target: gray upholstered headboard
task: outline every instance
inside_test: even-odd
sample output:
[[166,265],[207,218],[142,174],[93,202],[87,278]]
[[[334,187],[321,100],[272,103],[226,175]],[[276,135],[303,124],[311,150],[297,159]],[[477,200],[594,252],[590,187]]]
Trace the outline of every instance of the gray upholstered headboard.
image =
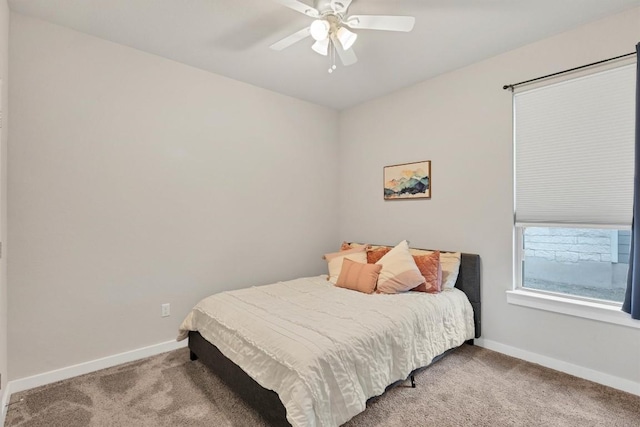
[[459,274],[456,282],[455,287],[463,291],[467,296],[473,308],[474,312],[475,338],[481,337],[481,284],[480,255],[461,253],[461,262]]
[[[480,256],[476,254],[461,253],[461,261],[459,273],[455,286],[466,294],[473,308],[474,312],[475,338],[481,337],[481,283]],[[393,246],[381,245],[373,245],[376,246],[386,246],[393,249]],[[424,250],[434,250],[432,249],[421,249]],[[422,248],[413,248],[417,250]],[[443,252],[451,252],[449,251],[440,251]]]

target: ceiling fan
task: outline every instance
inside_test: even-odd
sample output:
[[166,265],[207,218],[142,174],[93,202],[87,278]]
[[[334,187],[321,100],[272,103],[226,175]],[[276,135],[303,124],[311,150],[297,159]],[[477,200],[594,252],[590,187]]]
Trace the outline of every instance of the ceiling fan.
[[[324,56],[337,52],[344,66],[348,66],[357,62],[357,57],[352,48],[358,36],[348,28],[408,32],[414,28],[415,18],[410,16],[360,15],[348,15],[348,9],[353,0],[314,0],[314,8],[298,0],[273,0],[280,4],[314,19],[311,25],[271,45],[271,49],[280,51],[308,37],[312,37],[315,41],[311,48],[317,53]],[[336,68],[334,58],[330,73]]]

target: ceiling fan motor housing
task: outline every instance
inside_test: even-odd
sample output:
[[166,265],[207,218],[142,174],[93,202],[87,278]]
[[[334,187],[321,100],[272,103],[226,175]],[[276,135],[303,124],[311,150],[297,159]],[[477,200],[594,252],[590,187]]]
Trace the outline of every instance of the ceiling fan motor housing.
[[349,2],[345,2],[337,0],[315,0],[315,8],[320,12],[321,16],[332,15],[336,15],[343,18],[347,11]]

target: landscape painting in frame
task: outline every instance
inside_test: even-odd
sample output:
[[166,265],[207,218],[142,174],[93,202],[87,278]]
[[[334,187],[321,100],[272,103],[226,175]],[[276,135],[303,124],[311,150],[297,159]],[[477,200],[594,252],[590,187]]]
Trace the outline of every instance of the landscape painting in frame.
[[431,198],[431,161],[423,161],[419,162],[388,166],[384,167],[384,200],[399,200]]

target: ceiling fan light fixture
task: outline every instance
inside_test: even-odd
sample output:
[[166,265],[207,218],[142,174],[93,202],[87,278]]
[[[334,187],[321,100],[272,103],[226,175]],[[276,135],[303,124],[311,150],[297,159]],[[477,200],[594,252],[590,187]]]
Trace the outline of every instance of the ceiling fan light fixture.
[[342,46],[345,51],[351,48],[357,39],[358,35],[344,27],[340,27],[337,32],[336,35]]
[[330,39],[328,38],[327,38],[323,40],[317,41],[312,45],[312,49],[316,52],[321,55],[326,56],[328,55]]
[[314,40],[318,41],[322,41],[328,38],[329,32],[331,27],[329,22],[321,19],[316,19],[318,20],[313,21],[310,27],[310,33]]
[[271,45],[271,49],[280,51],[311,36],[315,41],[311,48],[318,54],[329,57],[331,64],[329,70],[330,74],[336,69],[335,58],[339,57],[344,66],[350,66],[357,62],[357,56],[352,48],[359,35],[349,30],[379,30],[399,32],[408,32],[412,30],[415,24],[415,17],[409,16],[387,15],[352,15],[348,12],[353,0],[313,0],[313,7],[309,5],[310,0],[273,0],[283,6],[312,18],[313,22],[308,26]]

